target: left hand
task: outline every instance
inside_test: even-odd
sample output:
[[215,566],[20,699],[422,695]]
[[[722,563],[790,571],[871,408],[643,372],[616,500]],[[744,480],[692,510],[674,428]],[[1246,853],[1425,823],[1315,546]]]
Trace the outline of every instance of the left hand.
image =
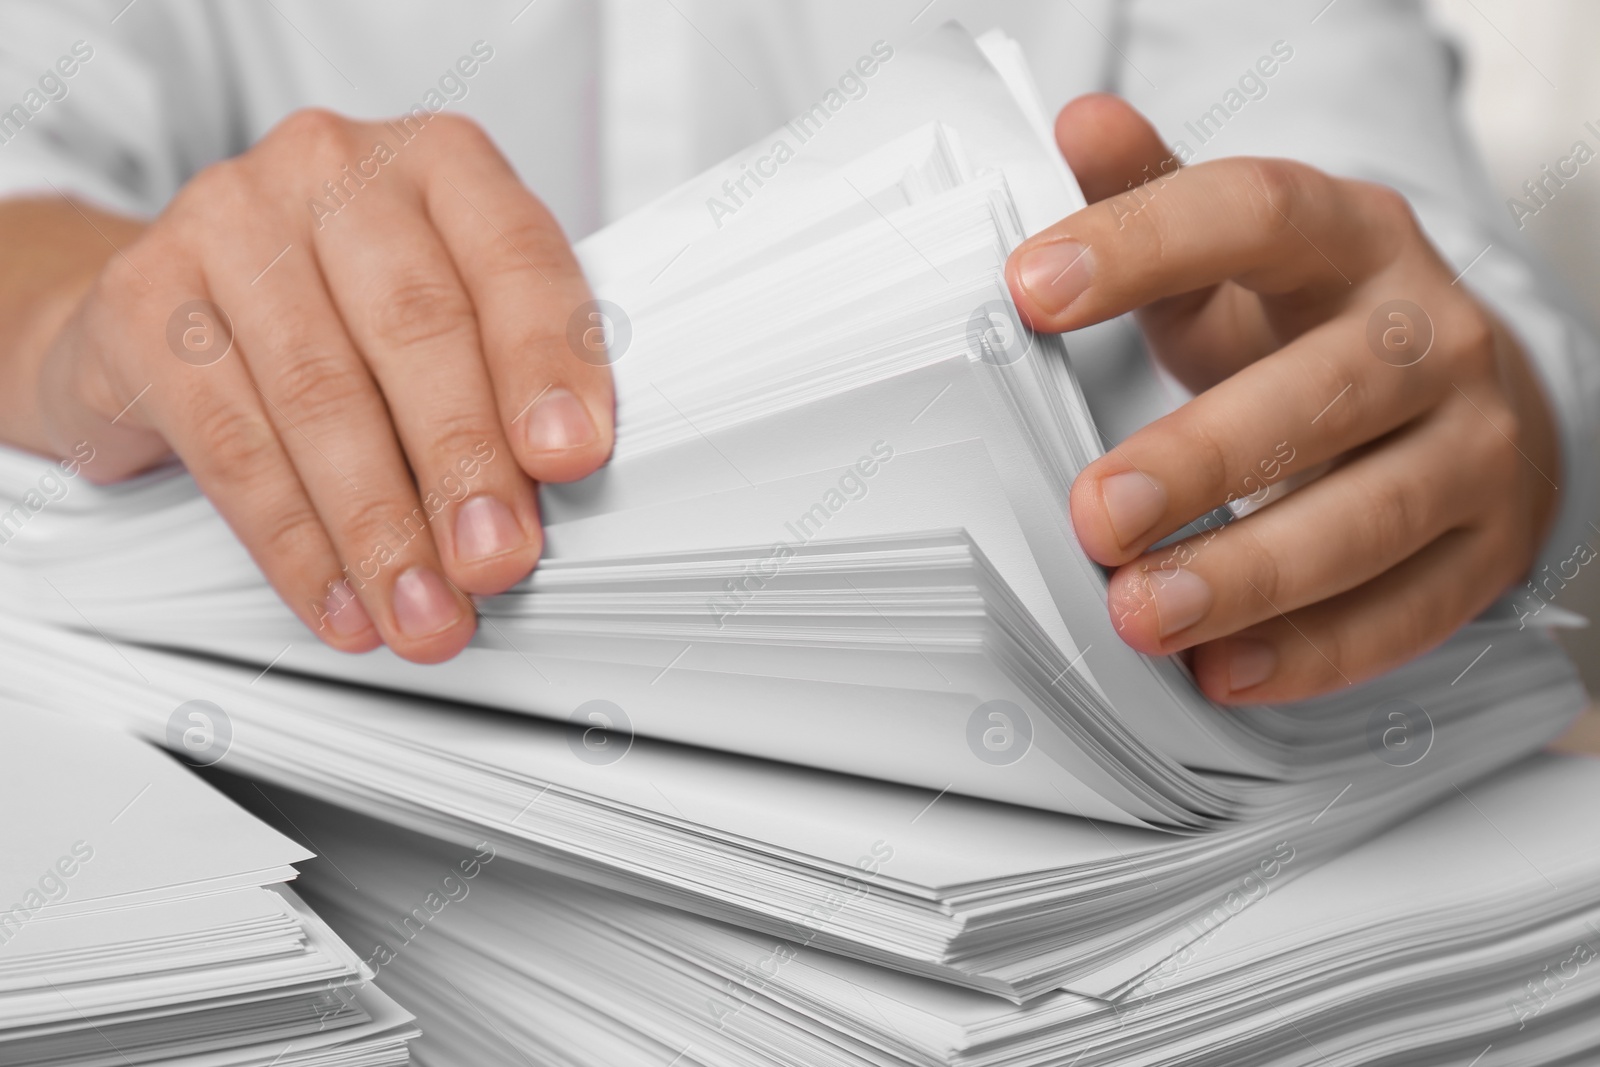
[[[1553,419],[1524,352],[1427,240],[1403,196],[1379,185],[1336,178],[1290,160],[1232,158],[1179,169],[1148,122],[1115,97],[1089,96],[1070,103],[1057,120],[1057,140],[1092,205],[1023,243],[1008,261],[1007,278],[1019,311],[1035,329],[1063,333],[1134,310],[1152,351],[1196,397],[1114,447],[1079,474],[1071,493],[1072,520],[1086,553],[1114,570],[1108,600],[1118,631],[1131,646],[1152,655],[1191,650],[1195,677],[1210,698],[1229,703],[1289,701],[1346,686],[1404,662],[1439,643],[1529,571],[1555,510],[1561,473]],[[1152,552],[1151,545],[1232,500],[1267,500],[1269,487],[1307,471],[1315,479],[1254,513]]]

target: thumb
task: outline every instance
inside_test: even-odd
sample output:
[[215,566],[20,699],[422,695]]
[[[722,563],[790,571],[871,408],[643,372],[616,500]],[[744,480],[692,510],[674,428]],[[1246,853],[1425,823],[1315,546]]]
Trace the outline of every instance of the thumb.
[[[1055,128],[1057,142],[1091,206],[1175,173],[1177,163],[1151,124],[1130,105],[1114,95],[1098,93],[1082,96],[1068,103],[1058,115]],[[1005,272],[1015,305],[1023,320],[1032,328],[1059,333],[1070,320],[1070,305],[1086,293],[1094,277],[1096,259],[1089,244],[1072,239],[1072,221],[1091,214],[1087,208],[1035,234],[1012,251]],[[1033,281],[1028,281],[1031,262]]]
[[[1279,347],[1274,329],[1263,314],[1258,297],[1235,286],[1208,286],[1148,303],[1138,310],[1138,320],[1154,356],[1190,390],[1199,393]],[[1149,192],[1129,194],[1153,182],[1164,182],[1179,172],[1180,163],[1149,121],[1127,102],[1111,94],[1098,93],[1077,97],[1061,110],[1054,125],[1057,143],[1091,206],[1124,196],[1129,203],[1116,206],[1119,222],[1126,213],[1139,214],[1149,200]],[[1056,332],[1067,320],[1061,306],[1044,306],[1024,282],[1023,261],[1035,250],[1071,243],[1059,239],[1072,231],[1065,219],[1017,246],[1007,264],[1007,280],[1019,314],[1031,327]],[[1076,285],[1080,291],[1089,285],[1096,265],[1085,249],[1070,256],[1044,287],[1058,293]]]
[[1077,179],[1090,204],[1127,191],[1175,169],[1179,165],[1152,125],[1131,104],[1111,94],[1098,93],[1077,97],[1063,108],[1056,119],[1055,134],[1058,146]]

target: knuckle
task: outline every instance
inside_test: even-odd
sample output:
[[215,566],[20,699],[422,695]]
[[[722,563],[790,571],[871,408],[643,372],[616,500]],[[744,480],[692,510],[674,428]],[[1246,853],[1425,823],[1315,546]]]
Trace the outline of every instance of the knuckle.
[[1280,159],[1264,158],[1252,158],[1244,162],[1246,169],[1245,176],[1259,195],[1253,198],[1254,219],[1257,225],[1268,234],[1277,237],[1291,230],[1298,210],[1307,169],[1303,165]]
[[1337,625],[1311,628],[1309,622],[1293,616],[1296,621],[1292,624],[1283,617],[1244,632],[1248,636],[1265,641],[1278,651],[1278,662],[1271,679],[1272,689],[1285,695],[1282,699],[1296,700],[1318,695],[1341,685],[1344,681],[1346,647]]
[[1449,317],[1452,345],[1458,362],[1473,373],[1488,375],[1496,372],[1496,331],[1490,316],[1473,301],[1467,301],[1462,311]]
[[1251,592],[1259,595],[1254,599],[1266,601],[1265,607],[1281,606],[1287,594],[1292,595],[1294,590],[1286,588],[1291,582],[1281,561],[1248,522],[1237,523],[1238,550],[1248,584],[1254,586]]
[[381,292],[372,302],[369,313],[372,332],[379,343],[397,349],[405,349],[446,340],[460,340],[463,334],[475,330],[475,321],[469,301],[459,286],[434,278],[411,277],[401,279]]
[[1501,462],[1510,467],[1515,467],[1523,458],[1515,443],[1523,437],[1523,426],[1520,418],[1509,405],[1501,405],[1491,416],[1497,429],[1501,444],[1498,450]]
[[491,427],[486,426],[480,416],[455,409],[449,409],[431,417],[428,428],[429,448],[438,458],[445,473],[453,473],[453,465],[459,458],[469,456],[491,438]]
[[[1283,564],[1283,560],[1252,530],[1246,542],[1246,572],[1267,601],[1267,608],[1277,611],[1277,605],[1287,606],[1298,599],[1298,593],[1293,588],[1294,581]],[[1240,522],[1240,529],[1246,524]]]
[[1182,429],[1182,437],[1189,448],[1185,461],[1190,483],[1200,487],[1200,494],[1204,499],[1204,506],[1219,506],[1227,502],[1233,464],[1230,460],[1230,450],[1203,419],[1191,419]]
[[1331,689],[1352,677],[1359,665],[1355,660],[1359,636],[1348,623],[1335,623],[1317,628],[1315,633],[1307,633],[1303,652],[1297,655],[1299,673],[1306,681],[1308,690],[1318,692]]
[[323,353],[302,340],[287,343],[282,350],[284,355],[275,374],[274,390],[284,408],[301,418],[317,423],[343,419],[361,403],[370,386],[365,374],[353,362]]
[[[341,534],[341,541],[364,554],[373,544],[385,541],[383,534],[392,526],[407,533],[406,543],[408,547],[429,536],[426,515],[418,505],[399,498],[376,496],[358,496],[343,503],[336,521]],[[403,546],[396,554],[409,555],[407,548]]]
[[1367,551],[1372,559],[1394,559],[1403,553],[1413,535],[1421,526],[1417,503],[1406,485],[1395,483],[1376,494],[1363,494],[1362,528],[1366,531]]
[[109,309],[122,321],[136,321],[149,315],[151,283],[130,261],[136,256],[140,261],[171,265],[181,254],[165,232],[158,234],[154,226],[128,248],[129,256],[111,256],[101,268],[93,284],[94,304]]
[[302,502],[291,506],[267,509],[254,528],[258,541],[258,552],[264,559],[284,564],[296,563],[296,572],[312,569],[297,565],[324,554],[326,535],[316,514]]
[[344,148],[349,138],[352,126],[349,120],[328,109],[312,107],[294,111],[279,122],[269,133],[264,143],[290,151],[311,151],[319,154],[330,148]]
[[1361,183],[1361,187],[1369,198],[1371,212],[1382,231],[1410,235],[1420,233],[1420,225],[1410,201],[1403,193],[1393,187],[1376,183]]
[[[1493,440],[1487,443],[1492,452],[1485,466],[1483,481],[1492,484],[1503,493],[1507,491],[1516,492],[1521,488],[1520,484],[1538,476],[1533,474],[1522,454],[1513,443],[1493,433]],[[1504,498],[1498,493],[1486,493],[1483,505],[1486,509],[1503,508],[1505,504]],[[1509,424],[1503,431],[1510,434],[1516,427]],[[1527,500],[1519,492],[1518,500]]]
[[1519,440],[1522,432],[1521,420],[1511,406],[1498,396],[1470,398],[1463,395],[1461,416],[1465,421],[1469,434],[1478,447],[1481,462],[1487,469],[1485,473],[1504,474],[1513,470],[1516,463],[1521,461],[1521,455],[1515,442]]
[[1171,255],[1172,237],[1169,231],[1170,221],[1167,213],[1158,205],[1152,204],[1148,208],[1135,202],[1127,212],[1121,213],[1115,221],[1116,229],[1132,235],[1131,245],[1136,251],[1137,257],[1159,265],[1170,261]]
[[194,211],[203,214],[237,218],[248,211],[253,198],[247,165],[236,158],[211,163],[192,177],[184,186],[175,201],[175,206],[182,210]]
[[552,281],[560,284],[564,277],[575,274],[570,258],[565,253],[566,246],[565,237],[545,211],[541,208],[505,224],[503,228],[504,241],[496,241],[491,247],[493,253],[482,267],[489,275],[524,278],[530,283],[538,283],[542,288]]
[[1373,263],[1387,263],[1401,257],[1408,249],[1429,248],[1410,200],[1395,188],[1377,183],[1355,182],[1357,209],[1367,221],[1365,228],[1371,236],[1374,250]]
[[493,141],[482,125],[472,118],[458,112],[442,111],[432,117],[430,124],[435,126],[443,139],[449,139],[454,147],[471,150],[493,150]]
[[1517,454],[1484,420],[1484,418],[1461,402],[1456,409],[1450,439],[1450,484],[1454,514],[1463,518],[1494,513],[1503,506],[1503,494],[1509,476],[1515,474],[1509,459]]
[[[581,395],[585,390],[583,371],[590,368],[573,357],[565,334],[556,328],[565,323],[552,323],[547,316],[543,322],[521,324],[507,335],[495,339],[505,351],[519,353],[518,369],[527,368],[528,378],[521,389],[508,390],[502,402],[508,406],[525,388],[542,389],[545,382],[564,375],[573,389]],[[570,359],[579,368],[575,371],[556,366],[556,361]],[[513,415],[520,409],[521,399],[512,406]],[[508,377],[507,382],[520,381]]]
[[271,470],[279,455],[278,438],[272,427],[263,418],[223,405],[214,405],[200,412],[197,417],[194,430],[206,448],[204,462],[207,467],[234,480],[253,480]]
[[[1336,448],[1349,441],[1359,439],[1367,413],[1388,402],[1384,387],[1406,390],[1414,388],[1409,380],[1402,378],[1397,387],[1390,381],[1378,386],[1369,375],[1372,368],[1366,368],[1367,374],[1357,373],[1341,383],[1338,376],[1344,368],[1331,368],[1326,385],[1312,397],[1306,406],[1314,411],[1317,422],[1312,428],[1320,433],[1314,440]],[[1327,398],[1340,397],[1331,407]]]

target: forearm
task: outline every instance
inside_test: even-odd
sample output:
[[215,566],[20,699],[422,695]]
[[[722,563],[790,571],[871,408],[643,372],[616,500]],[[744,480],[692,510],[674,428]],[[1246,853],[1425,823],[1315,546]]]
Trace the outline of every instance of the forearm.
[[53,452],[40,419],[38,382],[41,366],[51,343],[106,261],[132,242],[143,229],[142,223],[56,198],[0,200],[0,442],[46,454]]

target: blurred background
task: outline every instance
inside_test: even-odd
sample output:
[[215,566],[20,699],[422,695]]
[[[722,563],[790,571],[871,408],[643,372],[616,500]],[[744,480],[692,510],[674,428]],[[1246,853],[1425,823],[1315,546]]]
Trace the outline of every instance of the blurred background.
[[[1491,179],[1500,198],[1526,198],[1521,185],[1569,153],[1579,139],[1600,154],[1600,67],[1593,55],[1600,38],[1600,3],[1595,0],[1430,0],[1442,25],[1457,41],[1465,63],[1465,119],[1488,165]],[[1593,323],[1600,323],[1600,158],[1585,166],[1536,216],[1525,219],[1523,236],[1544,255]],[[1566,633],[1563,641],[1579,664],[1591,693],[1600,697],[1600,627]],[[1588,567],[1563,594],[1560,605],[1600,622],[1600,568]],[[1600,477],[1600,456],[1591,456],[1582,471],[1567,472],[1566,477]],[[1599,536],[1590,545],[1600,547]]]

